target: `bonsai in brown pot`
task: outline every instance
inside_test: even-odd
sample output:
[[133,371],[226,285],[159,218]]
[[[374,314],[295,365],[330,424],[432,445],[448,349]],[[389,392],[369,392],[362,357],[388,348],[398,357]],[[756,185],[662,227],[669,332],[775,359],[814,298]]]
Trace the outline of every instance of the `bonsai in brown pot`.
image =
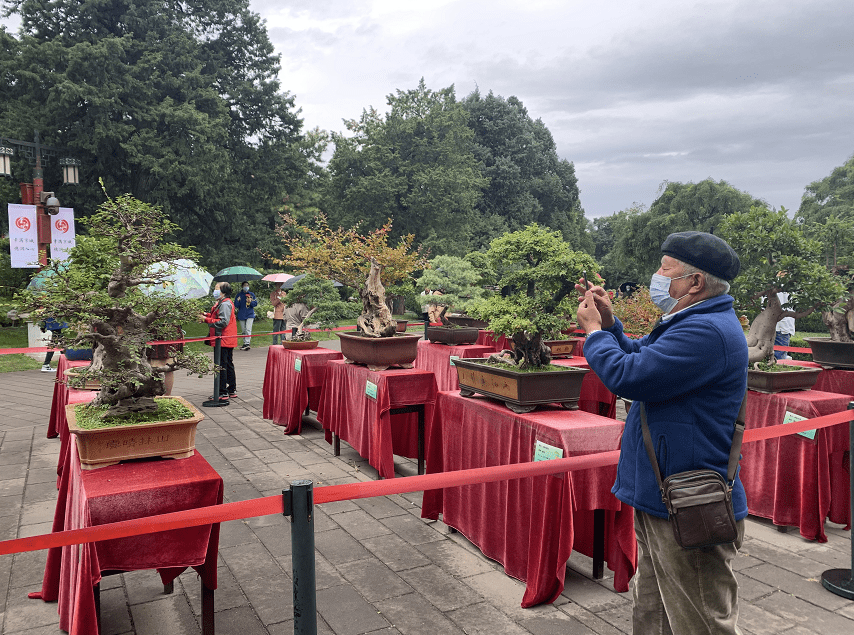
[[[551,365],[551,351],[543,340],[560,339],[561,331],[566,330],[577,306],[577,295],[573,288],[584,272],[591,274],[599,267],[588,254],[571,250],[559,232],[531,224],[523,230],[507,234],[492,241],[487,255],[496,270],[501,272],[499,287],[505,289],[505,293],[472,303],[466,308],[471,316],[489,321],[489,329],[512,339],[513,347],[482,361],[456,360],[462,395],[479,392],[501,399],[515,412],[528,412],[541,403],[558,402],[569,408],[576,408],[585,369]],[[485,377],[493,368],[502,378],[496,379]],[[505,388],[513,377],[517,379],[510,388]]]
[[[847,325],[847,318],[854,304],[842,280],[822,262],[821,245],[818,241],[807,238],[800,227],[789,219],[784,208],[779,211],[753,206],[749,211],[732,214],[721,223],[718,234],[740,255],[741,267],[739,275],[732,283],[730,292],[741,309],[759,311],[746,334],[750,365],[773,357],[776,324],[783,317],[803,318],[817,310],[822,311],[830,330],[830,341],[851,342],[851,333]],[[782,305],[777,293],[788,293],[788,300]]]
[[362,234],[357,225],[349,229],[332,229],[323,215],[318,216],[313,226],[302,225],[292,217],[284,215],[284,223],[276,230],[287,252],[280,258],[272,258],[277,263],[309,272],[320,278],[336,280],[349,287],[356,289],[362,302],[362,312],[357,319],[358,331],[339,332],[342,354],[350,361],[367,364],[371,369],[383,369],[395,364],[411,368],[417,354],[417,342],[421,337],[415,334],[397,333],[397,323],[385,301],[385,286],[407,279],[413,271],[426,268],[429,262],[419,248],[412,249],[413,235],[404,236],[395,247],[388,244],[392,223],[390,219],[382,228]]
[[477,342],[479,327],[462,323],[456,320],[460,316],[473,322],[475,320],[465,315],[467,306],[473,302],[485,297],[487,293],[480,284],[480,274],[469,261],[455,256],[441,255],[431,260],[431,266],[416,281],[416,288],[438,290],[442,295],[432,296],[433,301],[440,307],[438,318],[442,326],[426,326],[425,337],[431,341],[448,344],[465,344]]
[[[168,363],[153,367],[148,358],[149,341],[157,339],[157,333],[175,332],[175,326],[194,319],[199,310],[195,303],[170,296],[143,294],[140,286],[164,284],[171,272],[168,267],[151,268],[153,264],[198,258],[194,251],[163,240],[179,228],[167,220],[162,210],[126,195],[115,199],[109,199],[85,222],[90,228],[89,236],[81,236],[67,263],[51,262],[53,273],[39,289],[19,295],[20,305],[39,315],[60,316],[77,327],[75,332],[64,331],[57,344],[64,347],[94,346],[93,360],[89,367],[77,369],[80,382],[98,381],[101,388],[91,404],[80,407],[98,410],[102,427],[122,426],[132,419],[157,419],[166,408],[154,398],[164,394],[164,373],[181,368],[200,374],[212,370],[211,361],[202,353],[184,350],[175,353]],[[185,403],[180,407],[181,419],[202,419],[201,413]],[[193,449],[184,442],[181,452],[185,454]],[[152,453],[134,456],[157,456],[161,451]]]

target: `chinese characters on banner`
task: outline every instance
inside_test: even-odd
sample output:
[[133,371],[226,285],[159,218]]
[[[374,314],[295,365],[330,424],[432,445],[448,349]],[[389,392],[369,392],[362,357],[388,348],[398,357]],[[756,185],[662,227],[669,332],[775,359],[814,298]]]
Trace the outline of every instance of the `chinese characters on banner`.
[[31,205],[8,204],[9,231],[11,262],[11,268],[38,268],[38,240],[36,218],[36,207]]
[[[38,268],[38,238],[36,206],[15,204],[8,204],[9,230],[11,262],[11,268]],[[51,258],[59,260],[68,259],[68,252],[76,245],[76,233],[73,208],[60,208],[59,214],[50,217],[51,229]]]
[[60,207],[57,215],[51,217],[51,257],[56,260],[65,260],[69,256],[68,252],[76,245],[75,233],[75,225],[73,208],[68,208]]

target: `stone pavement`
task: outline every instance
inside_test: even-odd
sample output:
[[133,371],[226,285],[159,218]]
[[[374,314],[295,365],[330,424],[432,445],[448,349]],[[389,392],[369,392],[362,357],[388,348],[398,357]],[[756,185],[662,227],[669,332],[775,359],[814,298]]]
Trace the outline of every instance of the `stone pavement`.
[[[316,507],[318,633],[340,635],[449,634],[616,635],[630,632],[630,596],[614,592],[611,578],[593,582],[590,559],[574,554],[568,565],[565,593],[554,604],[521,610],[523,587],[458,534],[451,534],[441,522],[426,523],[419,518],[421,493],[328,504]],[[226,502],[279,494],[291,479],[308,478],[320,485],[375,479],[377,473],[344,443],[340,457],[334,457],[319,428],[305,427],[303,435],[285,437],[278,426],[262,419],[262,385],[267,348],[234,352],[240,396],[228,408],[204,409],[207,418],[198,426],[197,448],[224,478]],[[825,591],[817,580],[822,570],[850,567],[849,532],[828,523],[826,545],[803,540],[794,529],[782,534],[764,520],[748,519],[745,546],[736,562],[742,597],[740,627],[745,634],[829,635],[854,633],[854,603]],[[50,532],[56,496],[55,476],[59,439],[45,439],[54,376],[35,371],[0,374],[0,540]],[[293,632],[289,522],[279,515],[223,523],[219,551],[219,588],[216,593],[216,630],[219,635],[285,634]],[[155,571],[139,571],[105,578],[101,585],[103,634],[179,634],[200,632],[199,584],[195,572],[184,572],[171,595],[165,595]],[[46,552],[0,556],[0,633],[60,634],[56,605],[27,599],[27,593],[40,588]],[[198,405],[211,393],[212,378],[197,379],[177,373],[174,391]],[[399,475],[415,474],[414,462],[395,457]]]

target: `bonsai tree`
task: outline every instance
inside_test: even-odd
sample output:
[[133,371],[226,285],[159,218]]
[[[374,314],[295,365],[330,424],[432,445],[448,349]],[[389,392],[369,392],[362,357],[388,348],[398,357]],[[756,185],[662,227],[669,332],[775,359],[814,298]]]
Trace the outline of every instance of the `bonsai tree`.
[[314,226],[303,225],[290,216],[284,214],[282,223],[276,231],[288,253],[281,258],[270,258],[276,263],[309,272],[320,278],[333,279],[357,290],[362,303],[362,313],[357,319],[357,324],[364,335],[371,337],[393,337],[398,326],[385,302],[385,287],[407,279],[411,272],[428,267],[428,262],[420,248],[412,249],[413,235],[404,236],[397,246],[389,246],[388,239],[392,226],[391,218],[379,229],[364,234],[360,233],[358,224],[349,229],[340,228],[333,230],[328,224],[326,217],[321,214],[316,218]]
[[559,231],[551,231],[536,224],[531,224],[522,230],[504,235],[491,241],[487,255],[494,269],[503,271],[498,285],[505,291],[500,295],[471,303],[467,308],[469,315],[489,322],[489,329],[512,338],[514,349],[510,354],[510,363],[521,368],[536,367],[550,363],[550,352],[542,340],[556,337],[568,326],[578,301],[574,286],[585,270],[590,277],[598,267],[592,257],[585,253],[572,251]]
[[201,374],[211,369],[210,361],[204,353],[180,352],[170,364],[153,369],[146,356],[147,342],[156,338],[156,332],[174,331],[175,326],[194,319],[199,313],[197,303],[156,294],[149,296],[141,292],[140,285],[161,285],[170,272],[169,268],[153,268],[160,272],[150,275],[153,263],[198,257],[194,251],[162,240],[180,228],[167,220],[162,210],[125,195],[102,204],[94,215],[82,222],[89,226],[90,236],[82,238],[70,255],[70,261],[52,261],[50,265],[53,272],[38,291],[23,291],[18,297],[22,309],[30,311],[36,318],[56,317],[68,322],[73,327],[56,340],[61,347],[94,347],[92,364],[80,373],[83,380],[94,379],[100,382],[101,390],[91,404],[108,406],[107,415],[118,415],[133,411],[144,412],[157,410],[153,397],[164,393],[163,373],[182,367]]
[[[845,287],[822,263],[822,247],[819,242],[805,237],[800,227],[789,220],[785,208],[777,211],[755,206],[748,211],[730,215],[719,226],[719,235],[731,245],[741,259],[741,271],[730,287],[738,307],[760,311],[750,325],[747,337],[750,364],[772,358],[776,324],[783,317],[802,318],[819,309],[829,309],[844,316]],[[777,296],[778,291],[789,293],[788,303],[782,307]],[[839,339],[843,334],[830,332],[832,338]]]
[[431,297],[430,301],[443,306],[440,318],[445,326],[449,323],[445,317],[446,310],[452,309],[456,312],[465,313],[467,307],[471,302],[482,298],[486,293],[479,283],[481,275],[470,262],[465,259],[453,256],[441,255],[431,260],[431,268],[424,271],[421,277],[416,280],[416,287],[421,290],[426,289],[437,290],[441,292],[441,296]]
[[304,332],[304,325],[310,318],[312,323],[318,323],[321,328],[330,328],[335,327],[338,321],[353,319],[360,313],[354,302],[347,302],[342,300],[332,281],[318,278],[309,273],[305,277],[295,283],[292,289],[287,295],[285,301],[286,305],[290,306],[296,303],[303,303],[311,309],[308,315],[299,326],[298,337],[305,339],[308,334]]

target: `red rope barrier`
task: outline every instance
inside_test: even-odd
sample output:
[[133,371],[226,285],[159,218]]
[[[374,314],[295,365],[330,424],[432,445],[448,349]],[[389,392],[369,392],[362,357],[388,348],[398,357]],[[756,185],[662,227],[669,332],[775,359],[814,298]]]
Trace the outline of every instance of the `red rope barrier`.
[[[314,488],[314,501],[319,504],[339,501],[407,493],[482,483],[524,478],[615,465],[619,457],[619,450],[596,454],[545,461],[497,466],[426,475]],[[125,537],[254,517],[284,512],[281,495],[183,511],[80,529],[4,541],[0,541],[0,555],[31,551]],[[745,443],[790,435],[809,430],[819,429],[854,420],[854,409],[841,412],[802,421],[746,431],[744,437]]]

